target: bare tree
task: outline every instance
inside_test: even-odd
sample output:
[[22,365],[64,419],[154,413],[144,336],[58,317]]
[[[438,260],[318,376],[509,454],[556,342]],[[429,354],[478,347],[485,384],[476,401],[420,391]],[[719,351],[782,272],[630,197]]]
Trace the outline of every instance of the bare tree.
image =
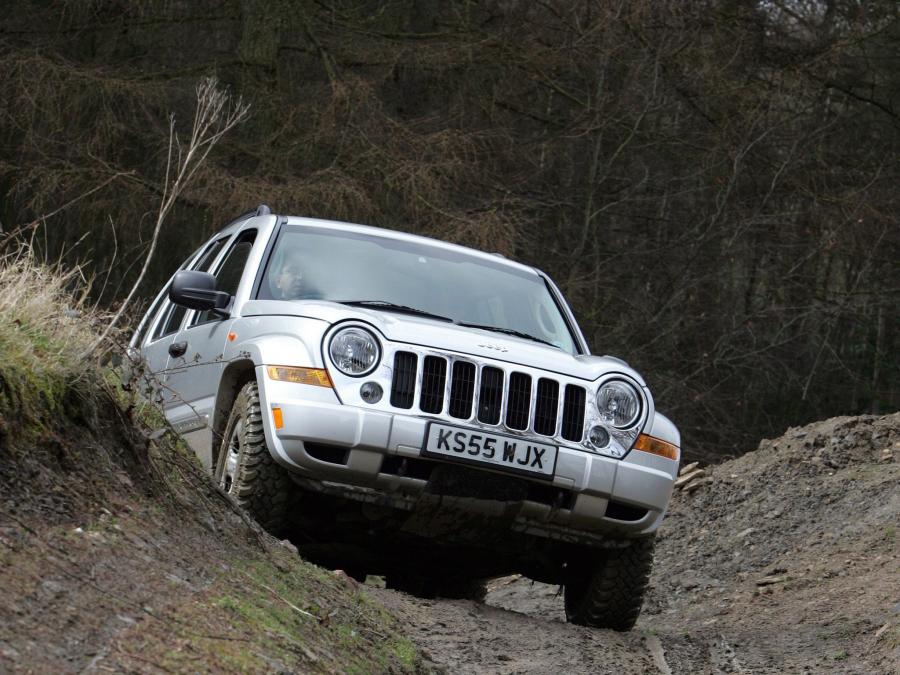
[[81,358],[88,358],[105,340],[113,328],[121,318],[145,276],[155,252],[160,233],[168,215],[181,194],[191,181],[199,167],[203,165],[212,149],[228,131],[245,119],[249,112],[249,105],[244,103],[241,97],[234,99],[228,91],[221,88],[216,78],[205,78],[196,87],[196,106],[190,138],[183,147],[175,130],[175,115],[170,115],[167,159],[164,183],[150,245],[141,270],[130,291],[105,329],[89,349],[82,354]]

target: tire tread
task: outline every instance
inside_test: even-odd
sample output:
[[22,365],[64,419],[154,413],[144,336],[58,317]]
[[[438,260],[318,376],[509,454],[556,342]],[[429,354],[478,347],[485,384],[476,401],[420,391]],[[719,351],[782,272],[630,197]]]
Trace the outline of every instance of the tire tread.
[[248,512],[264,529],[277,536],[283,531],[287,523],[288,507],[293,490],[293,484],[285,469],[277,464],[272,457],[265,440],[258,384],[254,381],[243,386],[235,400],[226,428],[220,453],[225,452],[232,431],[238,419],[243,418],[244,425],[241,451],[232,492],[235,501]]
[[643,603],[644,594],[648,586],[653,559],[654,537],[634,541],[625,548],[611,549],[596,557],[593,563],[580,565],[570,572],[571,576],[565,587],[565,607],[567,619],[576,624],[627,632],[635,625]]

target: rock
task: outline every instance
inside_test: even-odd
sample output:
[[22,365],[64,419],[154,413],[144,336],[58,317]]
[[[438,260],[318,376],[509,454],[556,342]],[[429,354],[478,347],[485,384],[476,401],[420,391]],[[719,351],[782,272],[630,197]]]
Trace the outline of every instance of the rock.
[[51,596],[56,596],[63,592],[64,588],[62,584],[54,580],[46,580],[41,583],[41,587],[44,592]]
[[334,576],[338,578],[351,588],[355,589],[359,587],[359,582],[352,577],[343,570],[341,569],[337,569],[332,572]]
[[770,586],[776,584],[782,583],[787,580],[787,576],[767,576],[759,579],[755,582],[757,586],[761,587]]
[[684,466],[680,469],[679,474],[681,476],[687,475],[699,467],[699,462],[696,461]]
[[692,493],[700,488],[713,482],[714,482],[712,478],[707,477],[705,478],[698,478],[683,487],[683,491],[689,494]]
[[694,480],[694,479],[702,477],[706,475],[705,471],[701,469],[697,469],[689,473],[683,475],[676,480],[674,486],[676,489],[680,488]]
[[738,539],[742,539],[751,534],[755,532],[757,530],[754,528],[750,527],[737,534],[736,537]]

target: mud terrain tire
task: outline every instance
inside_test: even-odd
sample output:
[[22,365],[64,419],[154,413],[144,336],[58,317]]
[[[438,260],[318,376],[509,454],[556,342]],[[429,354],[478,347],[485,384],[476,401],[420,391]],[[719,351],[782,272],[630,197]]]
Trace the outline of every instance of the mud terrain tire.
[[568,573],[564,592],[566,617],[570,623],[627,632],[633,627],[639,615],[648,583],[653,560],[654,536],[644,539],[634,540],[628,547],[595,552],[593,556],[572,565]]
[[250,382],[243,386],[235,400],[227,422],[222,444],[219,451],[214,476],[219,487],[228,494],[242,507],[265,529],[278,537],[285,529],[289,504],[293,491],[293,484],[285,470],[273,461],[265,440],[257,382]]

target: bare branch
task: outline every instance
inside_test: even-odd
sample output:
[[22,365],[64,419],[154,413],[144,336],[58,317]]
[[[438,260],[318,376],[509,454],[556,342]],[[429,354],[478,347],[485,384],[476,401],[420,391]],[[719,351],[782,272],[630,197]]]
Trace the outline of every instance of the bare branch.
[[[199,83],[196,90],[197,101],[190,139],[186,151],[182,156],[175,126],[174,115],[170,116],[168,147],[165,182],[150,245],[141,270],[129,293],[104,331],[87,351],[81,355],[82,360],[90,357],[105,340],[113,328],[121,318],[135,295],[148,270],[157,246],[161,230],[169,213],[199,167],[204,163],[212,149],[224,135],[248,116],[249,106],[239,97],[233,100],[229,91],[221,89],[216,78],[206,78]],[[173,167],[173,147],[179,147],[176,165]]]

